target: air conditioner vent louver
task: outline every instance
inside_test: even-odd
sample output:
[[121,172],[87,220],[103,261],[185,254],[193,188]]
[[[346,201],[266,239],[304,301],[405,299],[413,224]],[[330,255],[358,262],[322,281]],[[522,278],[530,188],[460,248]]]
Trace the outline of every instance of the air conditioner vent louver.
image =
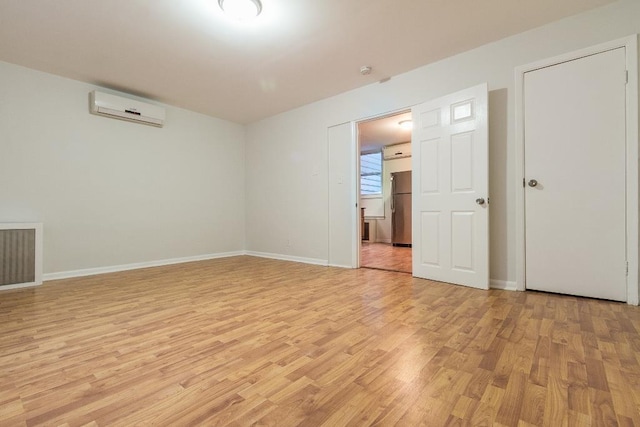
[[20,287],[38,285],[42,283],[42,223],[0,223],[0,290]]

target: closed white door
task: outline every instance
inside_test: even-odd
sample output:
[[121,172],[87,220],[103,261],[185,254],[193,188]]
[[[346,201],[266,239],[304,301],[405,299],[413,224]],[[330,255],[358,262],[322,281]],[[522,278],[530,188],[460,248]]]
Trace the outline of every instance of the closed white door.
[[620,48],[525,73],[524,77],[525,239],[526,288],[537,290],[622,301],[626,301],[625,128],[625,48]]
[[412,137],[413,201],[413,276],[485,289],[489,289],[488,170],[487,85],[483,84],[417,106],[412,109],[414,128]]

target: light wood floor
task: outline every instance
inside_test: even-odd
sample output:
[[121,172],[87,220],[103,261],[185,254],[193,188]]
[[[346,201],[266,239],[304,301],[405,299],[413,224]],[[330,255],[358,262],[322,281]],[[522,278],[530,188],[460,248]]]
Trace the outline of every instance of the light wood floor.
[[409,247],[394,246],[390,244],[367,242],[361,242],[361,266],[367,268],[372,268],[409,273],[412,273],[412,249]]
[[640,309],[624,304],[530,292],[484,291],[414,279],[410,275],[368,269],[348,270],[245,257],[231,258],[44,283],[40,288],[0,292],[0,425],[5,426],[114,426],[271,425],[275,426],[460,425],[544,426],[640,425]]

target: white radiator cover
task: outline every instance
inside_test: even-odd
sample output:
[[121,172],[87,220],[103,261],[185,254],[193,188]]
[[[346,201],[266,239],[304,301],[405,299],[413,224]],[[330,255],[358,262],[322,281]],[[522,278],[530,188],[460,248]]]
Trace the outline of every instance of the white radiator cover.
[[0,290],[32,286],[42,285],[42,240],[43,228],[42,223],[0,223]]

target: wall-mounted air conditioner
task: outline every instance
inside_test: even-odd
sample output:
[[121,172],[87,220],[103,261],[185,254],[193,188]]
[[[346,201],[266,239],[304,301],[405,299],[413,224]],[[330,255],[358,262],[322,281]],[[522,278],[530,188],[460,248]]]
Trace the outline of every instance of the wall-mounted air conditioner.
[[165,109],[155,105],[101,92],[93,90],[90,94],[90,112],[93,114],[146,124],[158,127],[162,127],[165,120]]
[[406,142],[408,143],[403,143],[386,146],[383,149],[383,159],[386,160],[398,159],[400,158],[411,157],[411,142]]

